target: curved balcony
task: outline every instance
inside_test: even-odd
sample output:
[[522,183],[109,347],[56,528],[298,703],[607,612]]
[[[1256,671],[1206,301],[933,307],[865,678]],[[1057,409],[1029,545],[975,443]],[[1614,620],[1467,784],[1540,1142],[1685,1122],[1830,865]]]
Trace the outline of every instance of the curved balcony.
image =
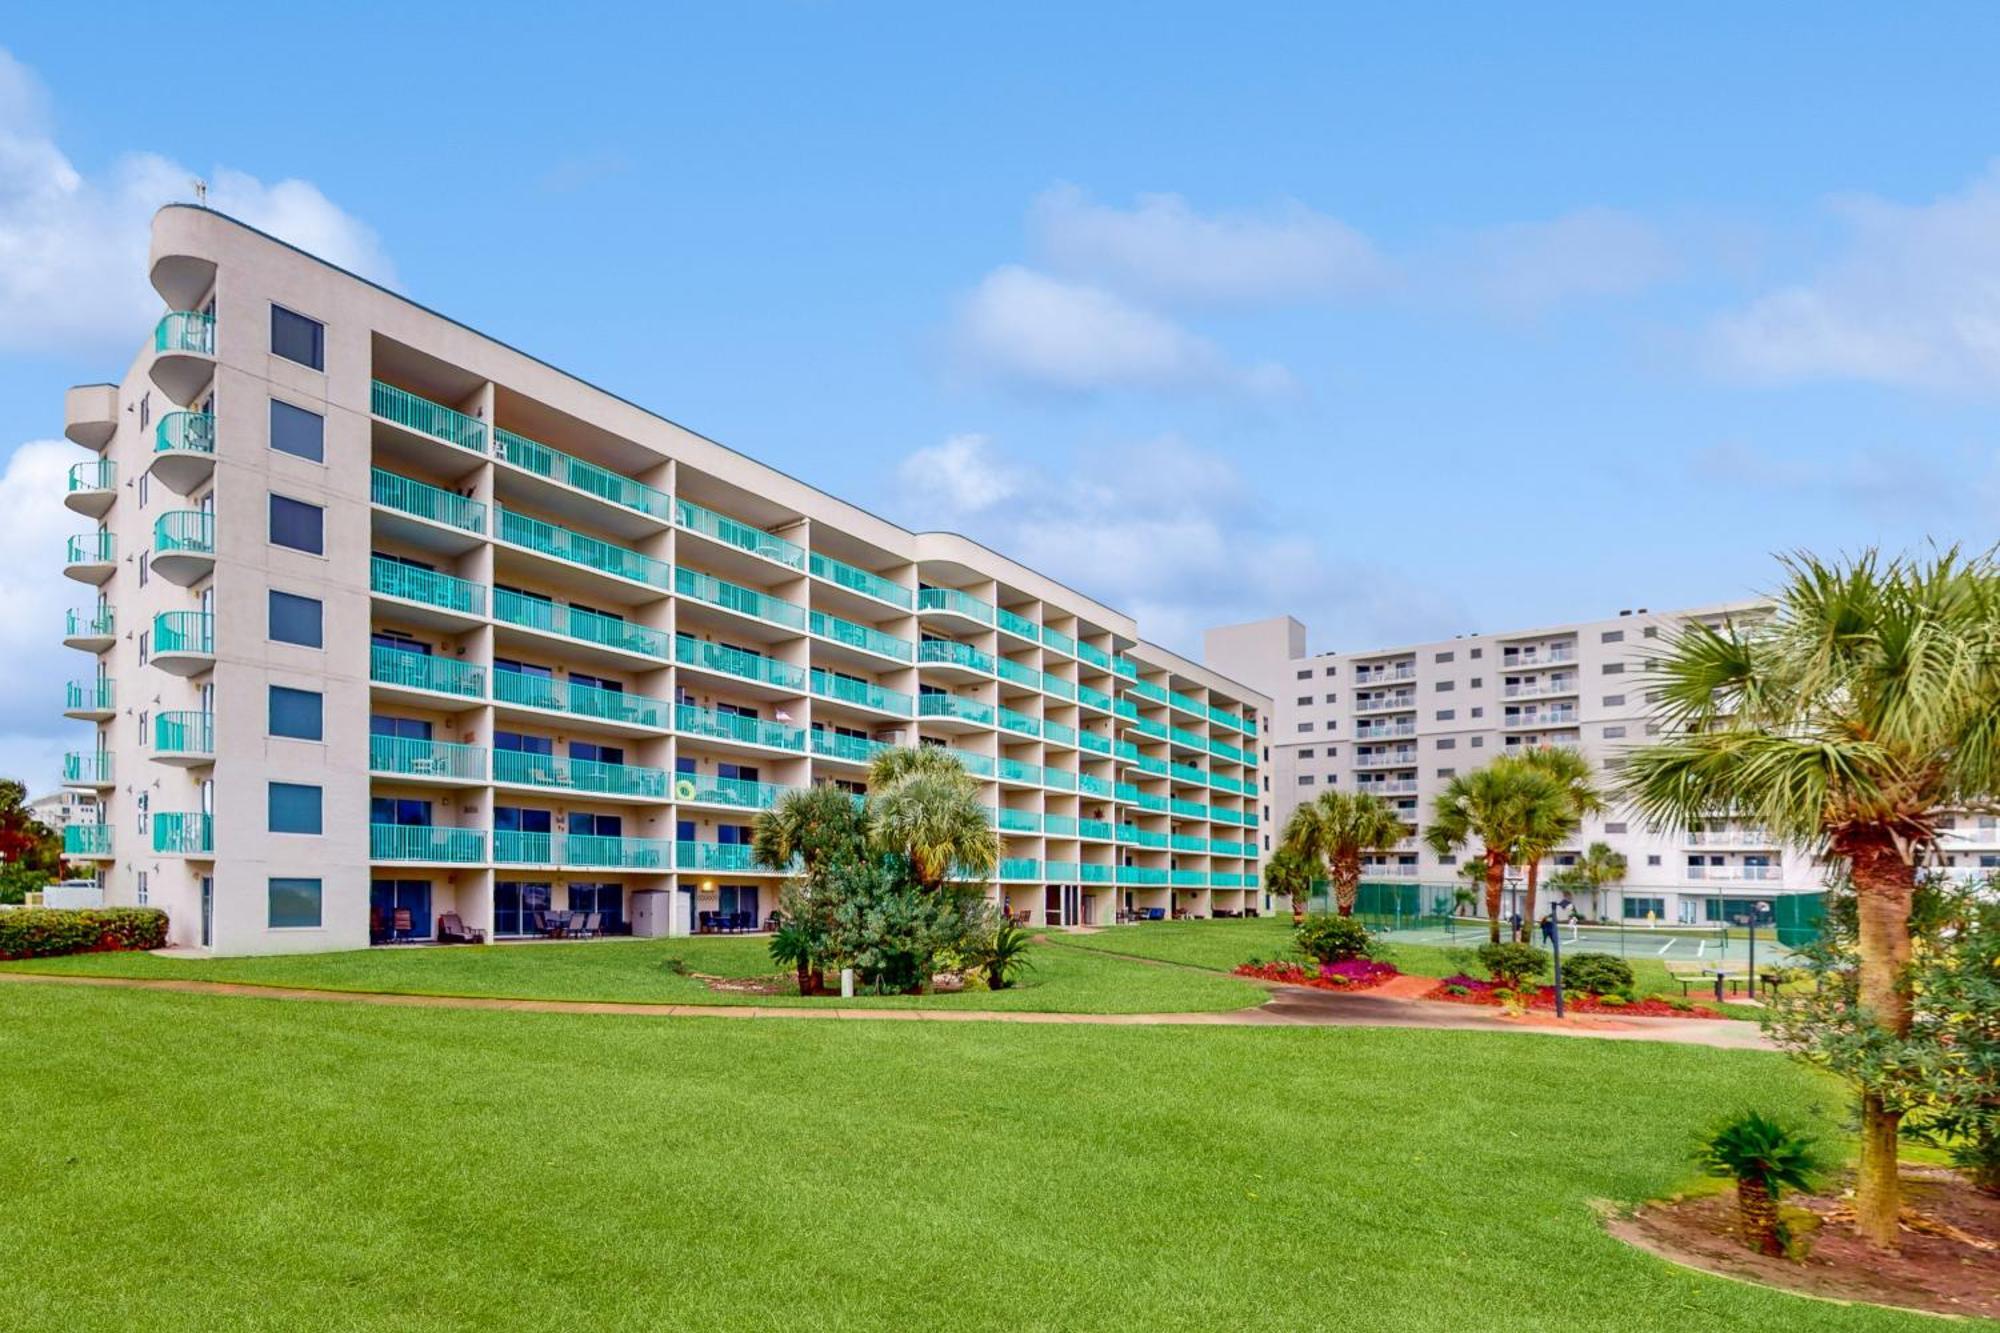
[[198,812],[165,812],[154,814],[151,818],[154,853],[202,858],[213,857],[213,821],[210,815]]
[[115,715],[115,691],[112,679],[107,676],[90,679],[69,681],[66,686],[63,715],[68,718],[94,722],[107,720]]
[[150,272],[150,280],[155,290],[167,305],[173,308],[186,308],[198,304],[214,287],[217,268],[215,260],[200,255],[180,253],[161,253],[154,259]]
[[991,604],[960,590],[937,587],[923,587],[917,592],[916,611],[925,621],[940,620],[963,629],[991,628],[995,623],[995,609]]
[[212,413],[190,411],[174,411],[162,415],[156,424],[153,456],[149,463],[149,472],[168,488],[179,494],[188,494],[214,474],[215,425]]
[[115,435],[118,417],[117,386],[109,384],[71,386],[65,393],[65,436],[85,448],[102,451]]
[[161,612],[154,617],[151,664],[172,674],[183,676],[194,676],[212,668],[214,664],[213,615],[200,612]]
[[214,566],[213,515],[202,510],[169,511],[160,516],[154,525],[154,544],[150,559],[152,571],[168,581],[183,587],[191,586],[212,573]]
[[114,536],[107,529],[71,536],[67,542],[64,572],[66,576],[79,581],[100,586],[109,580],[116,568]]
[[215,364],[214,318],[204,313],[179,311],[169,313],[160,320],[155,331],[154,358],[148,372],[154,384],[175,404],[187,404],[213,378]]
[[214,763],[213,714],[197,711],[170,711],[155,715],[152,754],[156,761],[184,767],[193,767]]
[[114,786],[112,753],[100,750],[92,752],[70,752],[65,755],[63,769],[63,785],[69,787],[102,789]]
[[112,608],[106,604],[91,608],[71,608],[66,612],[63,646],[91,653],[101,653],[115,644],[115,618]]
[[110,459],[96,459],[75,464],[69,469],[64,504],[68,508],[94,520],[101,519],[115,501],[115,466]]
[[106,823],[69,825],[63,829],[63,856],[74,859],[108,859],[112,857],[112,827]]

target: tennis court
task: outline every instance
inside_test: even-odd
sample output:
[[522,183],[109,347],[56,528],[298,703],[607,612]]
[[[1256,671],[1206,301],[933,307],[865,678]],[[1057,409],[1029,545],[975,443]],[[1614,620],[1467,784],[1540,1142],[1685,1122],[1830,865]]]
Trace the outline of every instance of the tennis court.
[[[1722,925],[1677,925],[1643,922],[1594,924],[1578,922],[1560,926],[1563,949],[1607,953],[1622,956],[1650,956],[1665,962],[1700,963],[1748,960],[1750,942],[1746,929]],[[1488,925],[1482,917],[1434,917],[1389,927],[1380,933],[1387,941],[1453,947],[1474,947],[1488,940]],[[1769,929],[1760,929],[1755,942],[1758,960],[1783,965],[1791,954]],[[1533,942],[1542,944],[1538,930]]]

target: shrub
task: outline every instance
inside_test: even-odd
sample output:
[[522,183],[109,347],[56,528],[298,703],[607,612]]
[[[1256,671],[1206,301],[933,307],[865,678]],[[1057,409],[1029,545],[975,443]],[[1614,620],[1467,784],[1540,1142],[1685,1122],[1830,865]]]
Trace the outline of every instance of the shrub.
[[1709,1174],[1736,1180],[1740,1228],[1745,1244],[1767,1255],[1784,1256],[1788,1246],[1776,1203],[1784,1189],[1809,1190],[1820,1168],[1813,1140],[1753,1110],[1723,1125],[1703,1141],[1697,1160]]
[[1010,987],[1019,973],[1033,968],[1033,961],[1027,956],[1032,934],[1009,919],[1002,918],[980,950],[980,960],[986,974],[986,983],[989,989],[1000,990]]
[[85,952],[154,949],[167,943],[167,913],[155,908],[100,908],[96,909],[17,909],[0,912],[0,960],[55,956]]
[[1448,983],[1445,987],[1446,993],[1457,996],[1463,996],[1471,993],[1469,988],[1463,985],[1454,983]]
[[1624,959],[1604,953],[1584,952],[1564,960],[1563,977],[1565,984],[1594,996],[1629,993],[1634,984],[1634,975],[1630,966]]
[[1629,1003],[1628,999],[1624,996],[1616,993],[1609,993],[1597,997],[1600,1004],[1610,1007],[1622,1007]]
[[1541,976],[1550,967],[1550,955],[1539,947],[1518,943],[1488,943],[1477,950],[1478,961],[1495,982],[1510,989],[1519,989],[1524,983]]
[[1330,915],[1309,916],[1296,928],[1294,935],[1298,948],[1309,957],[1322,964],[1336,963],[1372,957],[1375,942],[1363,924],[1353,918]]

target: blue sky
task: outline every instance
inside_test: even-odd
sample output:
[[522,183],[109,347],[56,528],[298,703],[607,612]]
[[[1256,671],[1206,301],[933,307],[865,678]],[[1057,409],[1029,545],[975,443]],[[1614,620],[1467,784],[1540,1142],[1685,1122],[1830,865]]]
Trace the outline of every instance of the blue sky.
[[1792,7],[1418,6],[1339,15],[1330,7],[756,5],[628,9],[497,4],[304,10],[213,4],[196,25],[159,24],[157,7],[108,3],[88,30],[47,5],[9,15],[0,70],[0,450],[14,451],[0,493],[0,560],[17,623],[1,631],[0,766],[41,770],[61,744],[58,682],[84,665],[52,653],[59,534],[76,525],[47,486],[59,463],[61,388],[119,372],[152,318],[140,262],[145,214],[199,173],[226,207],[383,276],[417,299],[909,526],[961,527],[1139,615],[1165,642],[1196,649],[1202,625],[1293,611],[1325,649],[1736,597],[1768,580],[1773,550],[1993,540],[2000,497],[1992,412],[2000,371],[2000,168],[1989,78],[2000,13],[1983,5]]

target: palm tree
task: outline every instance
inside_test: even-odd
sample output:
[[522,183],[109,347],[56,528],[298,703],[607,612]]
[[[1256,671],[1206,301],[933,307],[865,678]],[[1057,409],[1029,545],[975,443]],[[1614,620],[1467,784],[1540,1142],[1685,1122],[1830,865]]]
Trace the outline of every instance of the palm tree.
[[759,813],[753,824],[751,849],[757,864],[782,872],[799,863],[808,882],[817,882],[827,865],[837,859],[859,856],[867,835],[867,812],[851,795],[827,783],[784,791],[772,807]]
[[1602,893],[1608,886],[1622,882],[1628,870],[1627,857],[1604,842],[1596,841],[1588,846],[1574,868],[1579,880],[1591,895],[1593,916],[1602,917]]
[[1289,844],[1281,844],[1272,853],[1265,866],[1265,886],[1271,894],[1290,899],[1293,921],[1296,926],[1303,921],[1318,866],[1317,862]]
[[884,791],[903,779],[925,773],[965,773],[963,764],[944,747],[922,745],[915,747],[892,747],[877,751],[869,763],[867,786],[871,795]]
[[1524,919],[1534,922],[1541,860],[1577,832],[1585,817],[1602,812],[1607,806],[1595,783],[1595,767],[1579,750],[1565,746],[1529,748],[1521,757],[1523,761],[1549,775],[1562,787],[1568,799],[1567,818],[1547,820],[1542,832],[1554,835],[1545,845],[1523,844],[1520,858],[1525,866]]
[[1810,1190],[1818,1168],[1813,1141],[1754,1111],[1725,1124],[1704,1142],[1698,1160],[1709,1174],[1736,1180],[1740,1230],[1746,1243],[1766,1255],[1782,1257],[1786,1249],[1780,1234],[1777,1201],[1783,1189]]
[[[1942,817],[1958,809],[1992,810],[2000,785],[2000,571],[1990,555],[1967,559],[1952,551],[1926,559],[1881,561],[1872,550],[1841,564],[1800,555],[1784,559],[1786,578],[1771,615],[1752,624],[1689,625],[1649,667],[1663,739],[1629,753],[1622,794],[1643,817],[1685,829],[1718,809],[1754,819],[1789,847],[1845,865],[1853,886],[1858,916],[1858,999],[1869,1020],[1895,1038],[1909,1032],[1910,1006],[1902,982],[1912,949],[1910,919],[1917,867],[1934,846]],[[1899,1113],[1864,1085],[1862,1149],[1855,1219],[1859,1233],[1882,1248],[1897,1245]]]
[[1363,852],[1392,845],[1407,835],[1407,828],[1391,806],[1373,794],[1333,790],[1297,807],[1285,826],[1281,841],[1309,861],[1326,865],[1338,914],[1345,917],[1353,913],[1358,890]]
[[[977,785],[955,757],[933,750],[937,758],[911,762],[885,762],[894,751],[882,752],[871,767],[871,789],[868,803],[872,842],[877,851],[902,857],[919,888],[933,893],[954,879],[984,882],[998,868],[1000,841],[980,802]],[[878,770],[892,774],[882,786],[874,782]]]
[[1503,756],[1469,773],[1455,774],[1434,800],[1433,817],[1424,835],[1427,845],[1439,856],[1451,855],[1477,840],[1484,869],[1485,902],[1491,942],[1500,942],[1499,916],[1506,870],[1516,861],[1520,847],[1528,840],[1551,846],[1549,828],[1567,816],[1569,796],[1552,776],[1514,756]]

